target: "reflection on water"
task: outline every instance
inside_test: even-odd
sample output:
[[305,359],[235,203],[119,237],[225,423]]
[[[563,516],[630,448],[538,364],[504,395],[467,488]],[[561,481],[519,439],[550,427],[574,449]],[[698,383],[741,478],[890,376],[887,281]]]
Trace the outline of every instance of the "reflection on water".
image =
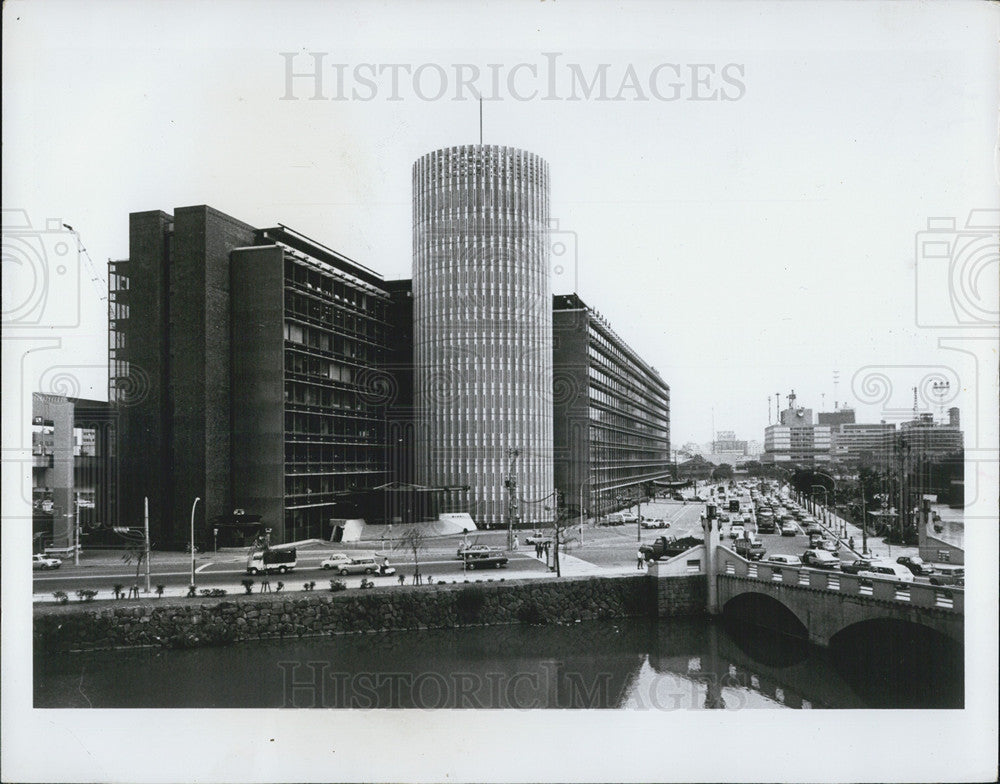
[[866,682],[861,667],[847,673],[830,662],[835,658],[797,641],[757,629],[728,628],[696,620],[660,622],[638,619],[537,627],[513,626],[410,632],[257,642],[211,649],[114,651],[35,657],[35,707],[161,708],[178,707],[244,708],[248,707],[407,708],[617,708],[645,710],[780,708],[946,707],[932,689],[926,705],[914,706],[904,683],[896,695],[887,694],[884,683]]

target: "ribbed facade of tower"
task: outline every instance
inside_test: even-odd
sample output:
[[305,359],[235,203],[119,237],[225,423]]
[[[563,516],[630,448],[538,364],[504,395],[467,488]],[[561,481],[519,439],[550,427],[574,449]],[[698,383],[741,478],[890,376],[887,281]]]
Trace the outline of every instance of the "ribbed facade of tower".
[[[549,165],[535,154],[507,147],[470,145],[440,149],[421,157],[413,166],[413,219],[414,397],[416,420],[416,479],[427,485],[469,485],[468,508],[477,523],[495,526],[506,522],[509,497],[504,481],[512,464],[517,483],[518,515],[527,522],[552,520],[553,499],[552,324],[549,273]],[[519,451],[512,461],[510,450]]]

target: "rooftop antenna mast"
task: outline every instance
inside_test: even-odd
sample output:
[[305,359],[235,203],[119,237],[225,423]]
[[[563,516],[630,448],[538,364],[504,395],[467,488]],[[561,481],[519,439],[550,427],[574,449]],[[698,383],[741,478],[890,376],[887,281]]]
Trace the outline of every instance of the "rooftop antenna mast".
[[840,370],[834,370],[833,373],[834,390],[835,406],[835,411],[839,405],[839,382]]

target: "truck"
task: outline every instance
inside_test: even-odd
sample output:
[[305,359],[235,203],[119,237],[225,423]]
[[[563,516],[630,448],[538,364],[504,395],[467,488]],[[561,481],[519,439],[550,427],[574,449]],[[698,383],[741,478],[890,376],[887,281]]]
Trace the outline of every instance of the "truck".
[[644,544],[639,547],[639,551],[647,561],[673,557],[693,548],[704,544],[704,540],[700,538],[689,536],[679,538],[671,536],[667,537],[663,536],[656,539],[652,545]]
[[259,573],[269,573],[277,572],[283,574],[297,566],[297,553],[295,548],[272,549],[256,550],[251,552],[248,558],[246,572],[251,575],[255,575]]
[[757,515],[757,530],[761,533],[774,533],[777,529],[773,514],[769,511],[759,511]]

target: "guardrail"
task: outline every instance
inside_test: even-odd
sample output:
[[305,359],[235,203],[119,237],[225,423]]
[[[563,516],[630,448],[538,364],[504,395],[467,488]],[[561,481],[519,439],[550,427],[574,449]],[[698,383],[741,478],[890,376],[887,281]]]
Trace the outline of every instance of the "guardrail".
[[727,548],[720,546],[717,559],[720,574],[772,584],[826,591],[842,595],[863,597],[913,606],[942,609],[964,614],[964,590],[959,588],[936,586],[927,584],[861,576],[844,573],[838,570],[825,570],[802,566],[788,566],[748,561]]

